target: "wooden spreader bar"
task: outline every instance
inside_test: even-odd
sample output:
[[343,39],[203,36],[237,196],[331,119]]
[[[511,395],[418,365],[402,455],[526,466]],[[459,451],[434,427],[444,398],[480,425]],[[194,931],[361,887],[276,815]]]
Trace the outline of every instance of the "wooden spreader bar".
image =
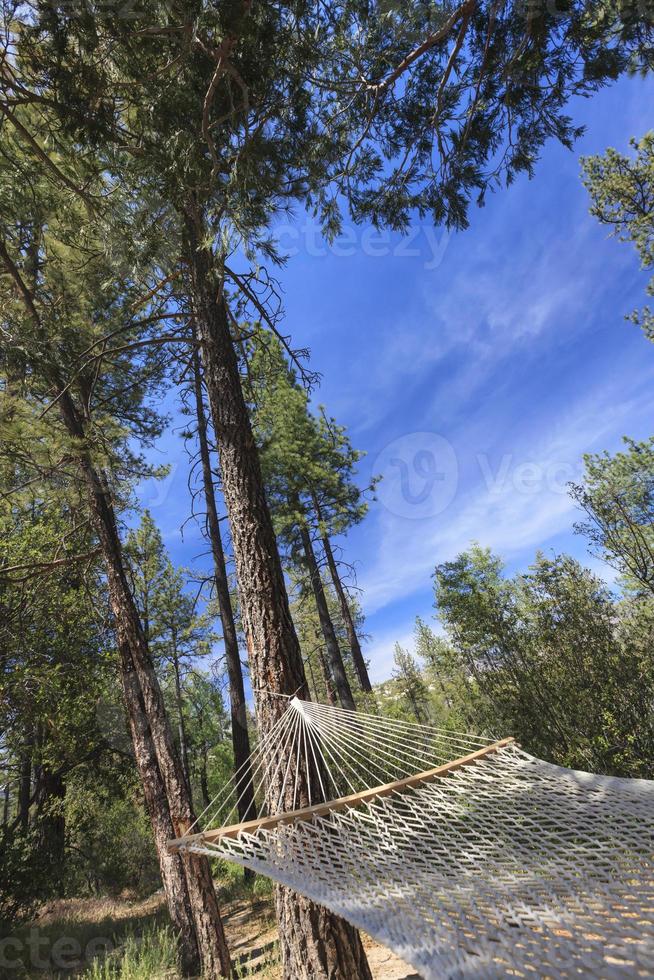
[[255,833],[260,829],[269,830],[281,825],[301,821],[307,821],[337,811],[354,807],[408,788],[413,788],[448,774],[462,767],[472,764],[515,742],[512,737],[508,737],[469,754],[437,767],[414,775],[353,794],[308,807],[206,831],[170,840],[167,843],[168,850],[173,853],[190,844],[215,842],[223,838],[235,838],[241,833]]

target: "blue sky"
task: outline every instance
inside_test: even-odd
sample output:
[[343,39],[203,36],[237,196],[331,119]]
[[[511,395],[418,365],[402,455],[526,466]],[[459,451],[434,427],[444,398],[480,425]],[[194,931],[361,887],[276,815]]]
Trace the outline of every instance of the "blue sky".
[[[525,179],[489,197],[485,209],[471,211],[471,228],[457,235],[416,223],[408,238],[352,227],[332,246],[325,245],[304,215],[278,223],[277,234],[290,259],[281,274],[287,316],[284,328],[296,347],[310,347],[312,367],[323,375],[314,399],[348,427],[354,445],[368,454],[359,467],[362,486],[376,473],[384,477],[366,520],[342,542],[344,558],[355,564],[370,640],[366,648],[374,681],[390,676],[394,641],[410,645],[416,614],[428,619],[434,615],[431,575],[436,564],[452,557],[475,540],[504,555],[511,571],[528,566],[537,549],[572,552],[610,580],[610,570],[587,555],[584,541],[571,531],[577,515],[564,486],[580,474],[582,453],[617,448],[624,433],[640,439],[651,435],[654,406],[654,348],[623,316],[644,301],[646,279],[632,248],[607,237],[607,231],[588,215],[588,196],[580,181],[579,157],[613,146],[621,149],[652,126],[653,83],[633,78],[571,107],[572,115],[588,129],[572,153],[552,143],[546,148],[532,182]],[[210,565],[196,527],[187,525],[183,538],[179,527],[188,514],[187,464],[179,437],[171,429],[154,458],[171,463],[171,476],[162,484],[143,487],[143,495],[176,561],[199,568]]]

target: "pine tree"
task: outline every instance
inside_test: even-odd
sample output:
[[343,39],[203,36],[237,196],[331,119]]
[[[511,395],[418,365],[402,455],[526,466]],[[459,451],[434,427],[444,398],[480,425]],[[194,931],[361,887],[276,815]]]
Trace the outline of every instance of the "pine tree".
[[427,721],[427,714],[428,692],[416,659],[404,648],[397,642],[394,649],[394,657],[395,669],[392,677],[398,682],[401,693],[411,706],[414,716],[419,723]]
[[355,704],[328,604],[327,597],[314,546],[314,529],[311,523],[309,510],[313,488],[332,480],[320,453],[321,446],[318,428],[309,413],[306,391],[299,385],[285,360],[279,342],[259,334],[258,343],[255,342],[249,364],[254,432],[259,444],[264,480],[278,538],[286,545],[297,567],[303,567],[314,598],[323,637],[329,678],[344,709],[355,710]]
[[[622,242],[632,242],[638,254],[642,269],[654,271],[654,130],[639,140],[631,139],[630,144],[634,153],[631,157],[610,148],[604,155],[582,158],[583,178],[592,200],[591,213],[603,224],[612,228],[612,234]],[[647,306],[641,311],[636,311],[628,318],[640,325],[649,339],[654,340],[654,312]],[[654,297],[654,274],[647,285],[647,294]]]
[[[589,93],[627,68],[637,68],[651,61],[651,30],[629,5],[571,3],[563,16],[544,10],[526,18],[523,9],[464,3],[450,12],[417,2],[407,9],[347,2],[335,18],[329,6],[213,5],[199,3],[156,7],[136,16],[128,31],[111,10],[97,9],[92,19],[43,4],[22,27],[25,68],[20,81],[28,99],[48,87],[61,103],[63,125],[77,137],[106,147],[105,170],[138,192],[148,213],[157,208],[181,245],[182,265],[197,327],[233,540],[241,606],[258,696],[257,715],[264,732],[280,716],[279,700],[264,691],[289,694],[305,690],[306,683],[234,351],[227,283],[234,282],[246,302],[258,308],[256,270],[243,277],[229,270],[227,257],[235,231],[248,253],[275,257],[267,226],[276,210],[296,199],[315,207],[328,234],[339,228],[339,200],[346,200],[353,216],[403,228],[414,209],[457,226],[465,225],[468,200],[522,170],[531,171],[543,142],[553,135],[568,145],[577,133],[563,110],[570,95]],[[286,976],[369,977],[362,949],[352,930],[306,903],[283,896],[279,905],[284,933],[283,951]],[[325,938],[314,940],[318,922]]]
[[206,508],[205,532],[210,542],[214,566],[214,587],[222,627],[230,697],[232,742],[234,758],[234,773],[238,775],[235,786],[239,818],[242,822],[256,818],[256,807],[251,776],[250,757],[251,751],[247,720],[245,691],[241,657],[224,550],[214,482],[214,469],[209,438],[209,426],[205,404],[199,352],[194,348],[192,352],[193,392],[191,414],[195,416],[202,476],[202,492]]
[[130,532],[126,540],[125,550],[127,559],[131,588],[140,614],[146,641],[150,644],[152,631],[153,603],[155,593],[160,585],[165,566],[165,555],[162,537],[149,511],[145,509],[137,528]]
[[150,654],[162,678],[166,679],[169,671],[172,685],[174,712],[177,719],[179,752],[188,788],[192,796],[191,767],[185,717],[184,681],[188,673],[197,666],[200,659],[210,654],[215,637],[211,629],[207,615],[198,613],[195,600],[186,590],[186,579],[184,570],[173,566],[167,554],[160,534],[149,512],[145,511],[137,529],[128,536],[126,548],[132,586],[142,620]]
[[[202,809],[208,807],[221,786],[210,787],[211,768],[210,757],[221,746],[226,746],[228,739],[228,719],[219,685],[215,679],[195,670],[188,678],[185,689],[188,722],[189,738],[194,747],[192,759],[193,772],[198,782]],[[233,772],[235,765],[231,759]]]
[[[361,689],[368,694],[372,691],[369,675],[352,613],[351,604],[344,587],[332,546],[332,536],[343,534],[362,520],[366,513],[368,505],[355,480],[356,466],[363,454],[353,449],[344,427],[339,425],[322,410],[317,423],[322,452],[324,479],[319,481],[313,480],[310,487],[310,497],[332,583],[338,598],[341,614],[345,625],[351,655]],[[376,482],[374,478],[369,490],[373,492]]]
[[[193,821],[191,803],[167,719],[162,694],[128,582],[115,510],[123,503],[128,480],[148,471],[139,456],[132,451],[127,433],[146,442],[160,431],[160,419],[143,403],[144,383],[133,373],[141,369],[153,386],[162,375],[162,362],[155,346],[140,365],[135,351],[142,349],[144,336],[158,319],[155,309],[151,317],[128,265],[136,257],[124,240],[124,266],[106,258],[108,243],[99,239],[95,225],[83,222],[81,197],[99,196],[103,185],[85,158],[82,162],[89,188],[83,195],[54,183],[39,154],[33,162],[17,142],[7,144],[2,170],[3,179],[15,178],[9,203],[15,221],[12,229],[6,228],[0,246],[4,316],[2,346],[6,365],[22,361],[27,367],[20,394],[28,409],[34,406],[49,416],[47,427],[52,436],[49,453],[60,462],[53,469],[73,474],[68,486],[73,506],[93,528],[105,563],[108,591],[121,654],[123,690],[128,708],[134,746],[158,848],[161,870],[173,921],[180,935],[184,970],[196,973],[201,963],[213,972],[227,971],[229,962],[208,863],[194,858],[185,863],[167,852],[166,841]],[[104,333],[121,333],[120,343],[108,346]],[[38,473],[38,464],[28,447],[25,456]],[[145,305],[146,313],[141,318],[133,312]],[[120,224],[120,210],[115,197],[116,219]],[[77,159],[71,152],[65,164]]]

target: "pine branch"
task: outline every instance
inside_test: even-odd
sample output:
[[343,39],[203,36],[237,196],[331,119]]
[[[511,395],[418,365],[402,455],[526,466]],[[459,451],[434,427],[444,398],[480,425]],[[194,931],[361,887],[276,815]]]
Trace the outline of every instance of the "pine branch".
[[[10,566],[0,567],[0,580],[4,580],[13,584],[19,584],[39,575],[47,573],[54,570],[59,567],[79,562],[88,561],[96,557],[100,554],[100,549],[97,548],[85,553],[67,556],[63,558],[56,559],[45,562],[32,562]],[[8,573],[25,570],[27,569],[31,570],[29,574],[20,578],[12,578]]]
[[470,18],[476,5],[476,0],[467,0],[453,12],[442,27],[427,37],[422,43],[406,56],[386,78],[377,82],[365,81],[365,89],[378,94],[383,92],[387,89],[420,58],[428,51],[446,39],[456,24],[463,18]]
[[65,175],[38,143],[32,135],[5,104],[0,103],[0,110],[22,136],[40,159],[61,183],[83,200],[87,207],[92,210],[96,202],[86,191],[79,187]]

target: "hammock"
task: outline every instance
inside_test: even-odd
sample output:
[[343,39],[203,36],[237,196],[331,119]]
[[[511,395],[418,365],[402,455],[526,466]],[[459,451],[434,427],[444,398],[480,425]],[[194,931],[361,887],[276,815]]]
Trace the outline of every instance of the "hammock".
[[245,789],[238,775],[202,816],[202,832],[195,826],[170,844],[171,849],[217,856],[255,870],[329,908],[395,951],[427,980],[442,978],[521,976],[536,978],[583,975],[599,978],[654,975],[654,782],[592,775],[548,764],[523,752],[511,738],[500,741],[294,700],[253,752],[250,768],[260,810],[258,820],[236,823],[238,797]]

